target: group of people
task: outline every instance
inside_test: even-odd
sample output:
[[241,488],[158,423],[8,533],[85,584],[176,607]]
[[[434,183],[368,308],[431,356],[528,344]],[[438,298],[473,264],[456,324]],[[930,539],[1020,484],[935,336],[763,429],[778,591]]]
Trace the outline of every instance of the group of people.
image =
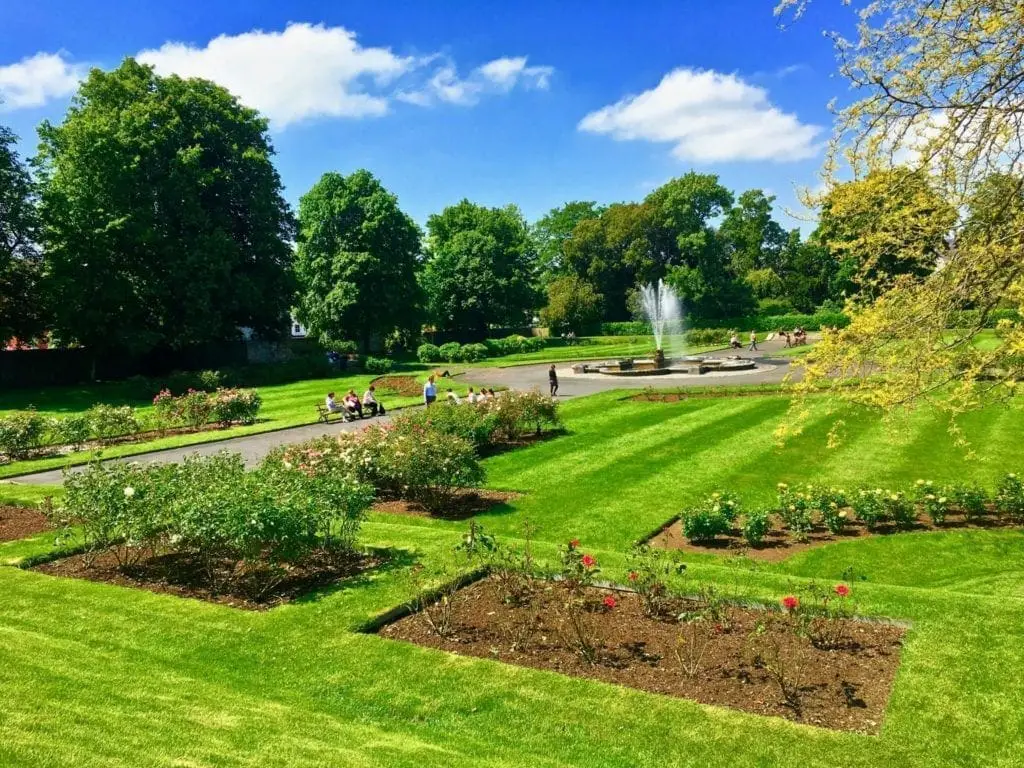
[[[496,394],[493,388],[481,388],[479,392],[470,387],[465,398],[465,402],[476,404],[495,399]],[[429,407],[436,402],[438,394],[436,379],[436,374],[431,374],[424,385],[423,392],[424,404]],[[450,386],[446,392],[446,400],[452,404],[459,404],[464,401]]]
[[326,407],[329,413],[344,413],[351,417],[357,417],[361,418],[368,413],[369,416],[385,415],[385,410],[383,406],[376,398],[374,385],[370,385],[360,400],[354,389],[349,390],[340,401],[336,400],[335,392],[329,392],[326,397]]
[[[759,351],[757,344],[757,336],[756,331],[752,330],[749,336],[749,344],[748,351]],[[735,331],[730,338],[730,348],[735,349],[739,349],[743,347],[738,335]]]
[[807,344],[807,336],[806,332],[803,328],[798,326],[794,330],[791,335],[788,331],[783,330],[779,332],[782,337],[785,341],[784,347],[794,347]]

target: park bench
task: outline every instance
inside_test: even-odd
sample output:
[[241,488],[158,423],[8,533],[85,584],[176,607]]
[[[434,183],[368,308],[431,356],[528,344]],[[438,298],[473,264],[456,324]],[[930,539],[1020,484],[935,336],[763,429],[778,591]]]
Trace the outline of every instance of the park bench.
[[332,416],[336,416],[345,421],[351,421],[357,417],[350,413],[345,409],[334,411],[329,410],[323,403],[317,403],[316,406],[318,414],[318,422],[325,423],[329,423]]

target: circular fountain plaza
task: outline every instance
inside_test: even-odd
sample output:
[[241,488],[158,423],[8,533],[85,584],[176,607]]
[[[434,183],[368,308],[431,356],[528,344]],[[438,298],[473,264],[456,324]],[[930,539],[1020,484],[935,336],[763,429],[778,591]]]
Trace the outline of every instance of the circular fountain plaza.
[[582,363],[571,366],[574,375],[590,375],[632,377],[676,375],[681,376],[697,376],[709,373],[727,374],[764,370],[773,366],[760,365],[753,359],[740,356],[698,355],[666,356],[666,342],[682,332],[682,313],[679,300],[671,288],[659,280],[657,285],[646,285],[641,287],[641,297],[644,313],[651,325],[656,349],[654,356],[650,358],[629,358],[600,362]]

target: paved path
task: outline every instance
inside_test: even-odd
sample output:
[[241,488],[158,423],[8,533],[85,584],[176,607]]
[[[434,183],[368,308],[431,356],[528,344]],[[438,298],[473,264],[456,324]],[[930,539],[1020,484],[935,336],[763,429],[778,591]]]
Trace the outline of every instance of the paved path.
[[[763,342],[758,353],[747,352],[745,348],[730,354],[758,360],[759,370],[735,373],[708,373],[701,376],[621,377],[574,377],[571,373],[571,361],[559,363],[559,399],[588,395],[609,390],[654,387],[662,388],[772,383],[781,381],[787,372],[786,360],[770,358],[771,353],[781,348],[782,341]],[[276,446],[299,442],[324,435],[360,429],[371,423],[387,422],[390,416],[349,422],[337,421],[327,425],[319,423],[178,448],[149,452],[111,460],[165,463],[179,461],[191,454],[211,455],[225,450],[240,453],[247,465],[255,465]],[[463,382],[521,390],[540,389],[546,392],[548,363],[504,368],[475,368],[458,377]],[[51,470],[9,478],[12,482],[30,484],[61,484],[62,470]],[[581,356],[585,356],[586,347],[580,347]]]

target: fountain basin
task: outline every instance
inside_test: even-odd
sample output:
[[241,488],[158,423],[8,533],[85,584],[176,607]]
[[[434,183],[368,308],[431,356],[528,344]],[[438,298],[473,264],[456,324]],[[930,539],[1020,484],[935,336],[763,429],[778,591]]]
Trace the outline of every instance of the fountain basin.
[[605,375],[630,377],[663,375],[671,373],[697,375],[713,372],[731,372],[757,369],[755,360],[737,357],[689,356],[682,358],[666,360],[664,366],[659,367],[654,360],[646,359],[623,360],[594,364],[584,364],[573,366],[574,373],[599,373]]

